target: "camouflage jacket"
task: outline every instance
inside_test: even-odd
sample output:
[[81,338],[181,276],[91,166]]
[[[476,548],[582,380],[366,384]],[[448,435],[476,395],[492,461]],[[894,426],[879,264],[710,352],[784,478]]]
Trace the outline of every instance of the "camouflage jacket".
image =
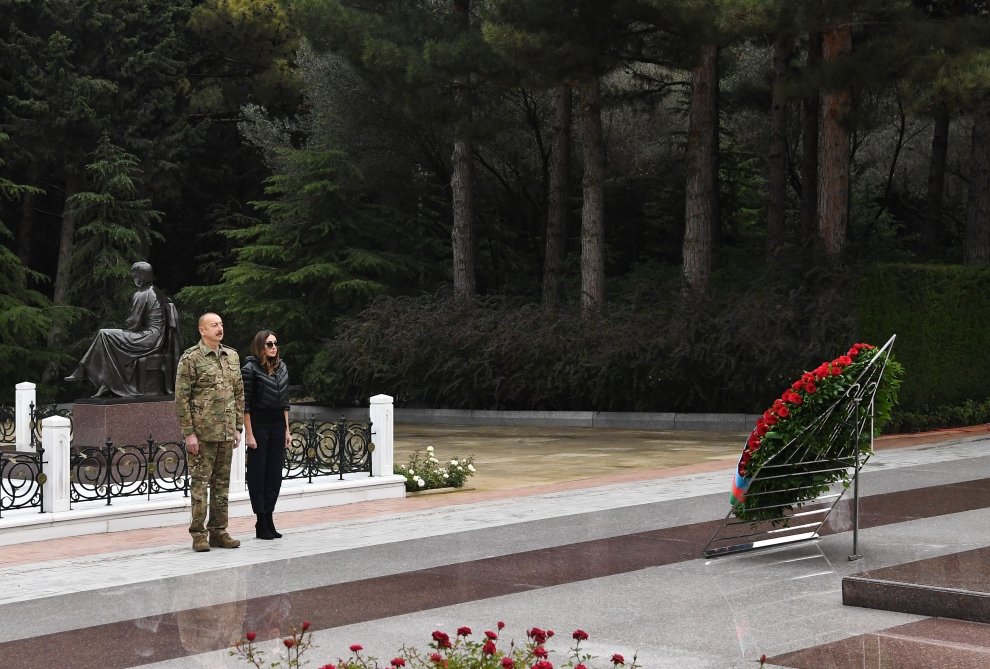
[[201,342],[185,350],[178,363],[175,387],[175,397],[176,409],[183,435],[195,434],[200,441],[232,441],[238,439],[243,424],[244,394],[238,354],[234,349],[221,345],[215,353]]

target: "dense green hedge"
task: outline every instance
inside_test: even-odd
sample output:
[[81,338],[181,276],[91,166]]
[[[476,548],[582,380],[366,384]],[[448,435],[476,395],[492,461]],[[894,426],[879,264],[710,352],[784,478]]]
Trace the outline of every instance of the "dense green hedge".
[[[896,333],[895,356],[904,365],[905,373],[899,397],[900,410],[923,422],[922,416],[981,415],[972,407],[990,396],[990,269],[947,265],[882,264],[874,267],[864,275],[857,300],[861,333],[865,340],[880,340]],[[959,412],[969,403],[972,410]]]
[[810,270],[803,276],[796,271],[780,281],[768,276],[731,278],[717,292],[722,298],[697,301],[679,297],[671,285],[625,291],[600,318],[584,319],[574,309],[549,315],[530,302],[492,297],[460,302],[443,291],[418,297],[382,298],[356,318],[346,321],[305,372],[307,390],[319,401],[336,405],[365,403],[368,396],[383,392],[394,396],[400,406],[462,409],[723,412],[759,413],[800,373],[836,356],[858,340],[880,345],[896,333],[895,356],[906,372],[889,430],[896,433],[990,421],[990,354],[990,330],[985,326],[990,309],[990,270],[951,266],[877,265],[864,274]]
[[470,409],[722,412],[761,412],[798,371],[815,366],[849,348],[854,321],[839,292],[829,291],[813,296],[800,290],[768,288],[764,291],[745,292],[717,301],[697,302],[685,299],[646,297],[613,306],[599,318],[585,319],[573,311],[547,315],[536,305],[495,298],[459,301],[446,294],[379,299],[356,320],[348,321],[307,370],[306,386],[317,400],[328,403],[363,403],[369,395],[383,392],[393,395],[400,406]]

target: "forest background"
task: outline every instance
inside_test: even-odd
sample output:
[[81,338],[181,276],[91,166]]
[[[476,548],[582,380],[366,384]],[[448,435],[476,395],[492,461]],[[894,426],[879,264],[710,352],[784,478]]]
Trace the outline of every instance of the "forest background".
[[254,331],[276,330],[300,398],[342,407],[387,392],[402,406],[557,410],[761,412],[792,380],[860,339],[882,345],[892,334],[906,374],[892,430],[990,422],[990,327],[990,10],[986,1],[849,0],[0,0],[0,373],[0,401],[9,401],[16,381],[35,380],[44,399],[72,399],[81,391],[61,383],[100,327],[121,327],[131,290],[129,266],[146,258],[182,312],[185,344],[196,341],[195,316],[208,309],[224,316],[227,343],[243,352]]

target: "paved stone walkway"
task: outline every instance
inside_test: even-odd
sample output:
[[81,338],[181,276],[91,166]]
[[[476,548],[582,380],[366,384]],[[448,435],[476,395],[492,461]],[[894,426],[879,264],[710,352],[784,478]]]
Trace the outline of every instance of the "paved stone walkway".
[[[344,654],[355,641],[386,661],[402,644],[425,646],[433,629],[453,630],[464,623],[482,631],[504,618],[516,640],[532,625],[552,626],[565,636],[551,660],[562,664],[570,629],[580,627],[593,635],[587,649],[605,658],[618,651],[648,667],[752,667],[761,654],[777,655],[921,620],[916,616],[842,606],[838,595],[842,575],[990,544],[984,509],[928,517],[924,503],[912,520],[869,529],[862,534],[864,561],[848,562],[849,537],[841,528],[817,543],[706,562],[699,557],[707,526],[725,516],[729,475],[743,439],[741,434],[668,434],[639,431],[541,430],[534,428],[445,429],[445,433],[397,425],[398,455],[432,443],[441,457],[476,455],[475,490],[278,514],[285,539],[269,542],[253,539],[249,519],[237,519],[231,529],[246,540],[240,549],[193,554],[184,526],[106,534],[0,548],[0,663],[8,667],[70,667],[245,667],[225,653],[230,643],[248,629],[261,632],[271,653],[289,623],[314,620],[314,667]],[[924,490],[990,477],[990,440],[986,427],[878,441],[878,451],[864,471],[864,495],[879,498],[906,490]]]

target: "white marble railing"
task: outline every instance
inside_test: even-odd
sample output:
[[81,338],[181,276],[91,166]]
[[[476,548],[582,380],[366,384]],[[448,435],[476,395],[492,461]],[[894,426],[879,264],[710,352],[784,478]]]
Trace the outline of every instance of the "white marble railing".
[[[42,486],[41,514],[37,507],[6,509],[0,519],[0,545],[33,539],[23,532],[31,527],[48,526],[44,536],[65,536],[95,531],[159,526],[181,522],[188,514],[189,499],[179,494],[165,493],[142,497],[123,498],[111,506],[94,502],[70,503],[71,471],[71,421],[61,415],[42,419],[43,474],[31,486]],[[405,496],[404,478],[393,474],[393,397],[377,394],[369,400],[374,448],[371,461],[371,476],[348,476],[345,481],[329,477],[307,483],[296,480],[284,482],[279,508],[297,510],[366,500]],[[32,427],[30,407],[36,400],[34,383],[17,384],[16,427],[17,451],[34,454],[29,433]],[[234,450],[230,488],[231,515],[250,515],[250,504],[245,482],[245,453],[242,433],[240,447]],[[73,525],[73,519],[78,527],[52,531],[54,525]],[[102,519],[94,525],[97,515]]]

